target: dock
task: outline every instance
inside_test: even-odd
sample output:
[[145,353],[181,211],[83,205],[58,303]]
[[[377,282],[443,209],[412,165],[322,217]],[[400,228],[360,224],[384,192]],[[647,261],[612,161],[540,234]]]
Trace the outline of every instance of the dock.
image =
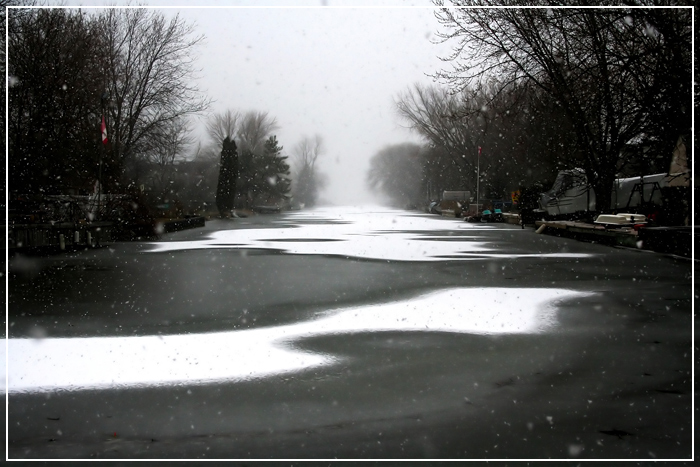
[[692,257],[692,249],[694,228],[689,226],[650,227],[645,226],[635,229],[630,226],[613,227],[576,221],[535,221],[536,233],[573,238],[578,240],[614,246],[642,249],[688,257]]
[[8,231],[8,248],[15,249],[57,247],[64,251],[67,247],[103,245],[112,241],[113,222],[58,222],[52,223],[15,224],[10,225]]

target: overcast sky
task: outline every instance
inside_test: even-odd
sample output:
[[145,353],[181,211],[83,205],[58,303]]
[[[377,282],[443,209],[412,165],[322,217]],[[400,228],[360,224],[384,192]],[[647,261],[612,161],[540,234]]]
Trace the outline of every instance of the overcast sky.
[[[326,145],[326,153],[319,162],[320,170],[327,175],[329,184],[323,198],[336,204],[352,204],[369,201],[364,182],[370,157],[386,145],[421,140],[404,127],[396,113],[394,103],[397,95],[416,82],[427,84],[432,81],[427,75],[442,67],[437,55],[445,55],[448,47],[431,44],[438,26],[429,0],[401,1],[324,0],[283,2],[217,1],[208,0],[205,4],[213,6],[235,5],[239,8],[185,8],[165,11],[170,15],[178,11],[187,21],[196,23],[198,32],[206,36],[205,45],[199,48],[200,86],[214,102],[210,111],[217,112],[228,109],[266,111],[276,118],[280,127],[276,134],[287,156],[304,136],[322,135]],[[151,6],[173,6],[186,5],[192,2],[151,0],[145,3]],[[68,5],[123,5],[127,2],[88,1],[84,2],[69,1]],[[287,8],[290,4],[304,8]],[[262,4],[273,8],[258,8]]]

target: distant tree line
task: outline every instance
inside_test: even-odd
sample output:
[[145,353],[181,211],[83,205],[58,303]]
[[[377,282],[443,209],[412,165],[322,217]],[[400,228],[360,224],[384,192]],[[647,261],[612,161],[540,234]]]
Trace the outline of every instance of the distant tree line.
[[291,206],[292,195],[297,205],[312,206],[316,204],[323,179],[314,165],[323,151],[322,137],[318,136],[313,138],[303,137],[292,151],[292,167],[274,133],[278,129],[277,120],[266,112],[250,111],[243,113],[232,109],[211,116],[207,124],[210,141],[208,146],[200,152],[201,158],[213,160],[220,151],[216,203],[221,216],[229,215],[233,208],[251,209],[257,206]]
[[[466,190],[476,195],[477,167],[479,171],[481,196],[494,199],[507,198],[517,187],[548,182],[565,164],[576,163],[572,128],[560,109],[530,85],[523,83],[517,87],[513,85],[505,92],[493,85],[482,86],[475,90],[467,89],[455,94],[445,87],[416,85],[398,96],[396,104],[399,117],[427,142],[416,153],[413,149],[407,153],[406,163],[411,166],[410,173],[420,173],[420,188],[411,192],[421,194],[422,198],[438,199],[444,190]],[[370,175],[371,186],[378,186],[377,178],[389,172],[385,169]],[[393,149],[393,166],[399,161],[397,154],[407,148],[400,145]],[[399,175],[386,175],[407,181],[416,179],[415,175],[408,177],[403,176],[404,171],[398,170]],[[385,151],[374,156],[378,159],[388,156]],[[407,204],[421,204],[414,200]]]
[[258,204],[284,204],[288,197],[290,180],[289,166],[286,161],[287,157],[282,155],[282,149],[273,133],[278,127],[276,120],[266,112],[249,111],[243,114],[237,111],[228,110],[211,116],[207,124],[210,140],[209,146],[204,150],[204,154],[209,154],[209,159],[216,159],[216,155],[220,152],[219,167],[216,195],[216,204],[221,216],[230,215],[232,210],[236,207],[249,209]]
[[[692,104],[691,8],[633,8],[669,5],[660,1],[632,1],[625,7],[605,9],[547,8],[448,8],[442,0],[434,1],[438,8],[435,14],[443,30],[438,36],[454,45],[453,54],[443,59],[452,66],[433,75],[446,86],[414,87],[398,97],[396,104],[400,117],[427,142],[417,163],[414,155],[406,155],[407,164],[420,164],[422,189],[475,189],[478,147],[482,148],[480,163],[482,186],[487,197],[503,197],[509,189],[552,179],[558,169],[582,167],[596,192],[599,211],[609,207],[613,179],[620,175],[636,175],[667,171],[676,144],[690,144]],[[486,0],[454,1],[451,6],[504,6],[507,2]],[[546,7],[552,2],[529,2],[534,6]],[[566,6],[573,2],[553,2]]]

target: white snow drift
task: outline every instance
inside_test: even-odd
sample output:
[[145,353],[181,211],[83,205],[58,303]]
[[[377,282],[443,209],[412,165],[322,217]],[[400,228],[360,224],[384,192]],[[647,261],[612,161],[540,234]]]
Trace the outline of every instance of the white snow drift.
[[45,392],[59,390],[183,384],[198,384],[221,381],[240,381],[299,371],[338,363],[338,358],[331,355],[311,353],[300,348],[303,339],[317,336],[382,331],[439,332],[485,334],[535,333],[545,331],[555,324],[556,302],[589,295],[585,293],[559,289],[473,288],[456,288],[430,293],[402,301],[334,310],[321,314],[317,319],[293,324],[217,333],[159,336],[21,339],[9,339],[8,388],[10,392]]

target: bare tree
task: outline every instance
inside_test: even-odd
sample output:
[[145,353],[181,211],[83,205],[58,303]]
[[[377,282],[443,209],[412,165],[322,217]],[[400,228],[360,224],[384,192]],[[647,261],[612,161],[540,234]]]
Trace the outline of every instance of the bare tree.
[[151,184],[162,199],[168,198],[172,190],[171,186],[175,169],[175,162],[184,158],[187,150],[192,143],[192,139],[188,122],[184,119],[179,119],[152,135],[150,139],[149,146],[146,150],[144,159],[149,165],[149,177]]
[[[6,32],[7,7],[18,4],[18,0],[0,0],[0,76],[6,76]],[[6,103],[6,96],[7,80],[4,81],[0,96],[0,109],[5,109]],[[0,178],[2,185],[2,192],[5,193],[6,187],[6,175],[5,168],[6,164],[2,163],[0,167]],[[0,128],[6,128],[5,111],[0,111]],[[5,212],[5,196],[0,201],[0,215],[4,220]],[[0,145],[0,150],[4,156],[7,154],[5,142],[5,138],[1,138]]]
[[257,155],[261,153],[265,142],[279,127],[275,118],[270,116],[268,112],[254,111],[248,111],[241,118],[238,130],[238,138],[243,149]]
[[399,95],[395,103],[399,116],[408,122],[408,126],[422,136],[433,146],[444,148],[444,153],[452,162],[453,170],[466,173],[475,173],[477,164],[476,157],[478,145],[483,144],[479,139],[484,121],[478,114],[480,107],[477,93],[466,90],[458,94],[450,94],[447,90],[434,86],[424,87],[417,84],[406,92]]
[[165,127],[175,125],[184,117],[205,110],[209,103],[196,86],[194,65],[195,49],[203,40],[203,36],[193,36],[193,26],[187,23],[178,15],[168,21],[162,13],[146,9],[108,9],[101,17],[106,45],[104,65],[107,105],[111,150],[107,172],[114,182],[118,182],[126,166],[146,150],[152,137],[163,133]]
[[[440,71],[435,76],[459,91],[475,83],[484,83],[497,74],[504,86],[525,81],[532,83],[561,105],[575,132],[577,146],[588,180],[594,185],[599,210],[609,210],[613,182],[627,147],[650,131],[654,124],[653,113],[648,111],[649,90],[659,89],[655,81],[664,74],[666,61],[661,59],[664,53],[643,53],[650,48],[641,49],[630,46],[641,42],[640,35],[657,35],[658,29],[641,27],[634,19],[637,14],[629,9],[534,9],[472,8],[460,9],[442,8],[436,12],[437,19],[447,29],[439,36],[446,41],[456,41],[452,54],[444,59],[452,64],[452,69]],[[461,6],[497,6],[505,2],[488,0],[456,1],[451,4]],[[687,19],[678,23],[685,30],[689,30],[688,13],[681,12]],[[437,6],[444,6],[443,0],[436,0]]]
[[275,118],[270,116],[268,112],[256,111],[250,111],[243,113],[233,110],[227,110],[223,112],[211,115],[208,120],[206,126],[209,135],[218,152],[223,141],[227,138],[238,141],[239,150],[249,151],[254,154],[261,153],[264,143],[279,127]]
[[206,124],[207,131],[213,143],[217,148],[223,144],[223,142],[226,138],[233,139],[237,138],[241,116],[238,111],[227,110],[224,112],[211,115]]
[[102,71],[98,59],[101,48],[102,35],[93,18],[69,9],[10,9],[8,17],[8,98],[9,178],[11,191],[17,193],[54,194],[86,189],[97,177],[100,146],[98,141]]
[[320,135],[315,135],[312,137],[305,137],[295,146],[294,153],[294,160],[297,170],[300,170],[307,167],[313,170],[320,155],[325,152],[325,149],[323,139]]
[[323,140],[319,134],[312,137],[305,137],[295,146],[293,154],[293,161],[295,172],[294,182],[292,187],[293,195],[299,203],[309,207],[315,205],[318,199],[318,194],[319,190],[322,186],[322,181],[316,169],[316,164],[318,159],[325,151]]
[[420,145],[413,143],[404,143],[385,147],[374,155],[370,160],[370,167],[367,177],[367,183],[370,188],[383,194],[388,197],[392,205],[402,208],[409,206],[417,206],[426,200],[426,189],[423,169],[424,165],[424,153]]
[[[534,87],[526,83],[514,84],[504,87],[496,80],[474,89],[466,89],[458,93],[450,93],[447,89],[436,86],[427,87],[415,86],[395,100],[399,116],[408,122],[409,127],[424,138],[427,144],[424,161],[425,181],[430,188],[431,196],[444,190],[476,190],[477,178],[482,182],[479,186],[486,196],[500,198],[522,185],[530,185],[537,176],[548,178],[556,173],[556,163],[565,156],[571,160],[571,131],[557,115],[556,109],[551,109],[550,100]],[[483,156],[479,157],[479,148],[483,148]],[[477,166],[481,173],[477,175]]]

